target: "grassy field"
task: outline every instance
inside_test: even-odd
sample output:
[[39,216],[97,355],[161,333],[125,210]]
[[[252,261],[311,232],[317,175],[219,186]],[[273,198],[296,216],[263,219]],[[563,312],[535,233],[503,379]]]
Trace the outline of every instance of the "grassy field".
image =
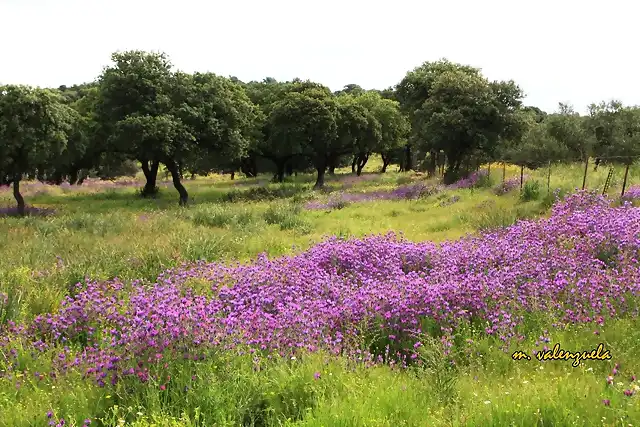
[[[255,355],[216,350],[204,360],[173,360],[157,367],[156,375],[145,383],[125,381],[100,387],[74,370],[51,377],[51,361],[65,344],[39,354],[11,343],[0,347],[0,426],[60,425],[87,425],[122,426],[232,426],[236,425],[275,426],[586,426],[640,425],[640,406],[635,375],[640,375],[640,327],[634,316],[576,325],[558,325],[555,318],[542,314],[527,321],[528,334],[506,348],[498,338],[471,329],[457,331],[453,355],[448,355],[436,338],[424,337],[420,355],[425,364],[404,369],[387,364],[364,365],[323,350],[292,359],[262,358],[256,370]],[[87,277],[99,281],[116,277],[127,283],[135,279],[152,283],[162,271],[192,261],[251,261],[263,252],[271,256],[297,254],[330,236],[358,237],[395,231],[411,241],[448,242],[479,231],[511,225],[518,220],[549,216],[556,188],[568,192],[582,185],[583,165],[553,168],[548,192],[546,170],[526,171],[528,183],[523,194],[518,188],[498,196],[496,188],[502,180],[502,165],[491,165],[490,182],[479,188],[443,188],[436,194],[413,200],[377,200],[330,204],[331,208],[307,209],[309,203],[331,202],[341,192],[358,193],[387,190],[417,182],[436,183],[416,174],[376,173],[380,164],[373,160],[358,179],[342,169],[329,179],[327,191],[313,193],[313,176],[299,175],[282,184],[269,184],[267,176],[255,179],[211,177],[184,182],[193,200],[189,208],[179,208],[173,187],[162,187],[158,199],[140,199],[134,186],[70,188],[35,185],[25,190],[27,204],[56,211],[50,217],[0,218],[0,333],[12,323],[27,324],[39,315],[58,311],[66,295],[73,295],[75,285]],[[555,342],[572,351],[592,350],[601,342],[613,357],[608,361],[586,361],[576,368],[568,361],[511,360],[513,351],[540,349],[543,341],[551,348]],[[587,187],[601,191],[609,169],[602,167],[595,173],[590,166]],[[609,194],[619,194],[622,175],[617,169]],[[628,186],[638,185],[639,168],[631,168]],[[0,206],[12,203],[10,191],[0,191]],[[519,179],[520,169],[509,165],[506,179]],[[19,353],[14,366],[9,366],[8,348]]]

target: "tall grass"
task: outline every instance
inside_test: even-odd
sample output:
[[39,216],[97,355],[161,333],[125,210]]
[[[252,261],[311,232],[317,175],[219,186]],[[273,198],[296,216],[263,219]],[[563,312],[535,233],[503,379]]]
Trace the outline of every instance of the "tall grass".
[[[517,345],[503,352],[502,342],[482,334],[482,324],[456,331],[454,347],[447,356],[435,337],[424,336],[420,366],[405,370],[388,366],[367,367],[362,363],[331,354],[308,354],[296,360],[269,359],[263,356],[215,351],[202,361],[176,360],[161,369],[158,379],[148,383],[126,382],[101,388],[72,373],[54,379],[40,374],[51,371],[47,361],[58,354],[20,354],[21,368],[15,376],[3,375],[7,367],[0,365],[0,426],[22,427],[66,420],[64,424],[80,426],[90,417],[92,426],[373,426],[630,425],[640,418],[639,395],[625,396],[624,390],[637,390],[632,375],[640,375],[640,330],[636,320],[622,319],[601,325],[555,329],[553,319],[527,319],[525,336]],[[0,218],[0,333],[11,322],[22,322],[55,311],[85,277],[153,281],[162,270],[195,260],[250,260],[263,251],[275,256],[305,249],[327,235],[360,236],[393,230],[412,240],[444,241],[546,214],[555,198],[554,190],[569,191],[581,186],[583,165],[554,166],[548,191],[546,169],[526,172],[530,177],[522,192],[514,190],[498,197],[489,187],[446,191],[418,200],[394,200],[351,203],[338,209],[312,211],[304,209],[304,201],[327,196],[312,192],[313,176],[300,174],[281,185],[267,183],[269,177],[233,180],[217,177],[184,182],[194,201],[187,209],[178,208],[173,190],[161,188],[157,199],[139,199],[132,188],[83,192],[54,188],[27,196],[28,203],[57,210],[52,217]],[[513,361],[509,355],[516,350],[532,351],[558,342],[568,350],[588,350],[601,341],[611,350],[613,360],[587,362],[577,369],[564,362]],[[346,176],[344,169],[328,179],[332,192],[386,189],[424,178],[391,172],[376,175],[380,162],[372,158],[361,177]],[[588,188],[602,186],[609,168],[601,166],[595,173],[589,168]],[[502,181],[501,165],[493,164],[489,184]],[[622,177],[617,167],[609,194],[618,192]],[[0,206],[12,203],[10,194],[0,190]],[[637,165],[630,172],[629,185],[639,182]],[[616,363],[620,364],[613,385],[606,382]],[[519,167],[508,167],[506,177],[519,177]],[[199,292],[208,293],[206,282],[192,286]],[[538,338],[543,335],[552,342],[543,344]]]

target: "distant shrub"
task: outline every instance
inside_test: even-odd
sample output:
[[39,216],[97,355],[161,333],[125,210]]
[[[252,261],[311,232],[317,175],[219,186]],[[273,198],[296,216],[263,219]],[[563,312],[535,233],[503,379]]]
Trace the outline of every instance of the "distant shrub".
[[396,199],[408,199],[413,200],[431,196],[436,194],[440,192],[440,188],[436,186],[429,186],[422,182],[417,182],[413,184],[397,188],[390,193],[391,198]]
[[308,221],[303,218],[299,216],[291,216],[284,218],[280,225],[280,230],[295,230],[303,234],[309,234],[313,229],[312,225]]
[[497,195],[503,195],[512,191],[519,187],[520,183],[520,177],[514,177],[500,183],[498,186],[494,187],[494,193]]
[[459,201],[460,200],[460,196],[456,195],[453,196],[440,202],[439,205],[441,207],[445,207],[453,204]]
[[410,184],[412,182],[412,178],[409,176],[402,176],[397,179],[397,185],[401,186],[402,185]]
[[232,190],[223,195],[222,200],[228,202],[251,201],[269,201],[277,199],[282,199],[291,198],[297,196],[302,197],[302,194],[306,191],[306,188],[300,185],[282,185],[275,188],[269,187],[255,187],[248,190]]
[[308,234],[312,229],[312,225],[306,220],[300,216],[303,207],[294,203],[290,204],[278,203],[270,206],[263,214],[263,218],[269,225],[279,225],[281,230],[295,230],[300,232],[303,234]]
[[490,176],[486,170],[482,170],[477,173],[477,175],[475,183],[472,188],[487,188],[491,187],[492,181]]
[[524,185],[520,195],[520,199],[525,202],[529,201],[538,200],[540,197],[540,185],[539,181],[527,181]]
[[347,207],[350,203],[350,202],[339,197],[334,197],[329,200],[327,204],[327,208],[332,209],[338,210]]
[[289,220],[293,217],[298,216],[301,211],[301,207],[299,205],[295,204],[273,203],[275,204],[270,205],[263,215],[264,220],[269,224],[282,224],[284,221]]
[[255,216],[251,210],[246,209],[236,213],[233,218],[234,224],[242,228],[250,225],[255,222]]
[[537,213],[533,211],[509,208],[507,209],[503,208],[495,207],[474,213],[473,215],[465,215],[465,220],[474,228],[479,231],[488,231],[499,228],[503,228],[511,226],[523,219],[528,219],[534,216]]
[[109,233],[116,233],[121,230],[122,224],[114,218],[106,217],[102,215],[93,215],[82,213],[65,218],[62,223],[64,227],[70,230],[76,230],[103,236]]
[[191,219],[194,224],[200,226],[217,227],[222,228],[234,222],[234,215],[232,211],[225,207],[217,205],[201,205],[192,211],[191,215]]
[[449,185],[449,188],[455,189],[474,188],[485,188],[491,186],[491,181],[487,170],[480,170],[469,175],[469,176]]
[[555,203],[563,199],[568,194],[567,190],[559,188],[557,188],[552,192],[547,192],[543,197],[541,201],[541,205],[544,209],[548,209],[552,207]]

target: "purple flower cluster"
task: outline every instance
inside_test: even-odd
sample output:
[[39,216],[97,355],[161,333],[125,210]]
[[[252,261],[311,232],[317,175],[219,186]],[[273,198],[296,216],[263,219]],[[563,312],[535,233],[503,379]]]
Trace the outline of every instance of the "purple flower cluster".
[[58,370],[81,369],[101,385],[131,375],[147,382],[151,365],[178,359],[202,360],[212,349],[256,352],[290,357],[300,351],[323,349],[337,353],[360,354],[362,341],[381,334],[404,357],[415,358],[423,319],[430,319],[442,328],[444,345],[450,345],[458,327],[471,321],[486,324],[485,332],[507,342],[517,335],[527,313],[542,312],[566,323],[604,322],[607,318],[638,314],[638,293],[640,289],[640,210],[627,203],[615,208],[607,197],[581,191],[554,205],[551,217],[535,221],[522,221],[511,227],[442,244],[409,242],[393,234],[367,237],[361,240],[341,240],[334,237],[298,255],[271,259],[263,254],[250,264],[194,263],[163,272],[152,286],[137,282],[127,285],[116,279],[79,285],[76,296],[65,300],[58,312],[37,317],[31,324],[5,326],[2,354],[10,366],[19,353],[11,346],[18,345],[38,351],[58,349],[54,362]]
[[453,189],[462,189],[473,188],[477,186],[484,180],[488,179],[488,171],[484,169],[479,171],[478,171],[471,174],[467,177],[460,180],[448,186],[448,188]]
[[[520,177],[514,177],[504,181],[494,188],[494,193],[498,195],[503,195],[516,189],[520,187]],[[523,183],[528,179],[528,175],[523,175]]]
[[423,182],[416,182],[416,183],[399,187],[390,191],[384,190],[356,193],[339,193],[330,199],[326,204],[319,201],[311,201],[304,206],[308,209],[332,209],[344,207],[348,203],[383,200],[400,200],[405,199],[410,200],[414,200],[435,194],[442,189],[437,186],[430,186]]
[[626,191],[623,197],[624,200],[633,201],[640,201],[640,186],[632,186]]

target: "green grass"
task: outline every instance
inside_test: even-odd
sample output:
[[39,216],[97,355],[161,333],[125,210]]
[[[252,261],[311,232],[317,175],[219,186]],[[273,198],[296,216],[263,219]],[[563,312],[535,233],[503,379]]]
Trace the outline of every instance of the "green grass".
[[[587,350],[604,341],[614,358],[605,362],[588,362],[575,369],[567,362],[513,361],[497,342],[462,331],[458,339],[473,338],[474,342],[460,348],[453,368],[435,345],[425,347],[425,368],[402,371],[385,366],[366,368],[332,356],[313,354],[289,363],[261,360],[261,369],[256,371],[251,358],[222,353],[211,355],[207,362],[174,364],[165,372],[172,377],[164,391],[158,385],[125,384],[101,389],[71,374],[53,383],[37,380],[32,373],[47,371],[41,360],[25,356],[25,377],[0,380],[0,426],[48,425],[44,414],[52,409],[69,424],[81,426],[84,418],[91,417],[94,425],[170,426],[493,426],[634,425],[640,418],[638,399],[622,395],[632,374],[640,375],[640,330],[636,321],[622,319],[603,327],[595,337],[593,327],[550,332],[552,340],[568,350]],[[329,235],[355,236],[396,231],[413,241],[430,240],[439,242],[546,214],[552,200],[547,191],[547,169],[525,172],[540,183],[539,189],[496,196],[491,188],[448,191],[424,199],[351,203],[332,210],[305,210],[302,205],[313,198],[326,199],[330,194],[312,192],[313,175],[290,176],[284,184],[271,184],[265,176],[253,179],[210,177],[184,181],[193,201],[188,208],[178,208],[175,190],[164,187],[156,199],[140,199],[133,188],[81,193],[52,188],[35,195],[26,195],[28,205],[57,209],[52,217],[0,218],[0,291],[10,296],[7,304],[0,307],[0,322],[21,322],[56,309],[75,284],[85,277],[153,280],[163,270],[190,260],[249,260],[264,252],[274,256],[301,251]],[[377,174],[380,159],[372,159],[360,179],[353,179],[342,170],[328,180],[329,190],[339,190],[346,178],[351,192],[388,189],[424,178],[397,173],[393,167],[385,175]],[[569,190],[582,186],[582,164],[553,169],[550,188]],[[587,188],[602,188],[609,168],[601,167],[595,173],[590,166]],[[536,337],[553,323],[545,319],[528,324]],[[622,365],[613,387],[605,383],[614,363]],[[496,186],[502,179],[502,167],[492,164],[491,179]],[[619,193],[622,171],[616,171],[610,194]],[[629,185],[638,183],[638,167],[631,169]],[[0,193],[0,205],[11,204],[10,193]],[[519,167],[508,167],[507,178],[520,175]],[[526,341],[517,349],[532,350],[535,343]],[[442,202],[455,195],[459,201],[444,207]]]

